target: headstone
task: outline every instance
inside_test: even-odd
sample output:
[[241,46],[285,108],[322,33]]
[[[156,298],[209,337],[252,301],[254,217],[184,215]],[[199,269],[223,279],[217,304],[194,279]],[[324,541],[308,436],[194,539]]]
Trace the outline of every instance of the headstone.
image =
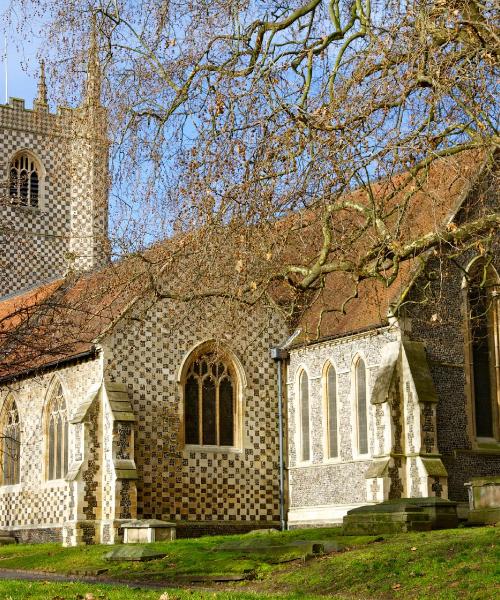
[[465,484],[468,490],[469,496],[469,504],[470,510],[468,519],[471,524],[492,524],[500,522],[500,476],[491,476],[489,477],[482,477],[472,478],[470,482]]

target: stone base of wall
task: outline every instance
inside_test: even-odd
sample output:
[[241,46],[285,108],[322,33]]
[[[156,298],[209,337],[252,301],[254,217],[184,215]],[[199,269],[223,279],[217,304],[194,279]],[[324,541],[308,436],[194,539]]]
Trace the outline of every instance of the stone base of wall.
[[[8,532],[16,539],[16,542],[21,543],[35,544],[42,543],[62,543],[62,528],[55,528],[49,527],[47,528],[12,529]],[[2,530],[7,531],[7,528]]]
[[279,521],[205,521],[201,522],[197,521],[175,521],[176,529],[176,535],[177,539],[182,538],[193,538],[208,535],[226,535],[246,533],[258,529],[268,529],[270,528],[279,529],[280,525]]
[[296,507],[291,507],[288,512],[288,528],[292,529],[312,527],[327,527],[333,525],[341,525],[344,517],[349,510],[362,506],[374,503],[372,502],[362,502],[364,503],[349,504],[327,505]]

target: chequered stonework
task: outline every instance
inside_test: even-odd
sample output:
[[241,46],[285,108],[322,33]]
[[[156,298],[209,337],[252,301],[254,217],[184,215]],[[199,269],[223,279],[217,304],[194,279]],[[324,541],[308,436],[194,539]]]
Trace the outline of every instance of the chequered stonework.
[[[220,299],[183,303],[166,300],[151,302],[146,298],[136,302],[107,333],[92,358],[71,361],[45,372],[0,385],[0,410],[10,393],[16,401],[21,427],[21,463],[19,484],[0,486],[0,530],[12,530],[20,541],[59,540],[66,544],[120,542],[122,520],[139,517],[177,521],[182,536],[189,530],[195,534],[267,526],[279,519],[277,366],[270,358],[269,349],[278,345],[290,332],[276,310],[261,308],[240,310]],[[286,371],[286,407],[289,521],[292,526],[340,521],[345,512],[356,505],[402,496],[437,496],[464,499],[463,483],[473,475],[494,474],[500,471],[500,445],[479,451],[471,435],[470,412],[467,407],[461,282],[468,256],[460,269],[456,264],[439,265],[446,283],[432,293],[442,301],[425,302],[413,291],[407,308],[391,326],[293,349]],[[26,110],[20,100],[0,109],[0,191],[5,191],[10,157],[19,149],[28,149],[40,160],[45,172],[39,208],[13,206],[4,195],[0,206],[0,296],[74,269],[88,269],[102,263],[106,221],[106,144],[94,134],[104,115],[94,108],[59,111],[58,115]],[[195,350],[208,347],[220,348],[234,363],[237,412],[234,447],[187,446],[184,442],[183,372]],[[69,469],[65,480],[47,481],[47,435],[45,407],[53,389],[61,384],[69,417]],[[365,360],[368,396],[368,453],[360,456],[356,453],[355,368],[357,356]],[[337,379],[338,458],[327,458],[324,372],[327,362],[335,367]],[[298,382],[302,369],[308,373],[311,461],[300,462]],[[428,290],[425,280],[413,289]],[[418,386],[424,370],[427,386]]]
[[[267,310],[257,310],[241,315],[236,322],[223,323],[228,312],[220,302],[184,305],[161,301],[143,314],[139,305],[102,342],[102,352],[93,360],[59,369],[54,373],[4,386],[2,401],[12,390],[18,403],[22,429],[21,485],[0,487],[0,527],[16,531],[20,540],[29,529],[58,530],[65,544],[112,542],[121,540],[121,520],[137,517],[210,524],[217,530],[219,521],[235,528],[274,522],[279,518],[276,366],[269,356],[269,349],[283,339],[287,332],[281,320]],[[220,345],[241,364],[241,393],[236,396],[242,415],[235,448],[221,450],[184,445],[183,401],[179,373],[190,352],[200,344],[214,339],[223,340]],[[69,481],[46,482],[46,435],[44,428],[43,407],[55,381],[61,380],[71,419]],[[110,390],[127,389],[134,421],[122,421],[110,403]],[[136,467],[137,477],[122,474]]]
[[[73,414],[78,406],[86,397],[90,388],[98,383],[102,378],[101,359],[95,359],[22,381],[4,385],[0,390],[0,406],[2,406],[8,394],[12,392],[17,404],[21,426],[21,448],[20,483],[15,485],[0,486],[0,528],[24,532],[36,529],[61,532],[65,522],[73,518],[72,512],[75,508],[75,499],[72,494],[73,483],[65,480],[48,481],[47,476],[47,437],[45,428],[44,409],[55,386],[61,382],[69,416]],[[70,468],[81,461],[80,451],[86,452],[81,436],[80,425],[69,425],[69,462]],[[85,477],[86,468],[84,464],[81,476]]]
[[[71,270],[85,270],[103,264],[107,230],[107,142],[101,133],[106,130],[104,112],[100,109],[81,108],[72,110],[60,109],[56,115],[42,109],[30,110],[24,108],[24,101],[12,99],[9,105],[0,105],[0,296],[16,291],[53,277],[62,275]],[[20,150],[28,150],[39,164],[40,178],[39,207],[28,207],[12,204],[8,196],[9,163],[13,155]]]
[[[220,303],[191,304],[187,305],[162,302],[154,306],[142,321],[124,321],[104,343],[106,377],[127,384],[136,418],[135,457],[139,479],[137,483],[137,515],[141,518],[157,518],[169,520],[216,521],[275,521],[279,514],[278,500],[276,367],[269,356],[269,349],[285,336],[285,328],[276,317],[264,311],[242,314],[237,323],[223,322],[227,312]],[[183,444],[183,410],[179,372],[190,351],[203,342],[211,339],[223,340],[223,346],[233,353],[241,363],[246,381],[239,399],[243,409],[241,445],[233,451],[188,447]],[[119,451],[124,458],[129,454],[125,447]]]

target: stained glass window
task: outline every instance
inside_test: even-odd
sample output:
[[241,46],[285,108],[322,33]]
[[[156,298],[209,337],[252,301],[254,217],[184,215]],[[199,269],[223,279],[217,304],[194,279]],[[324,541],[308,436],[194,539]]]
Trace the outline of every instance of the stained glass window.
[[49,402],[47,417],[48,421],[47,425],[48,437],[48,480],[64,478],[67,472],[68,464],[68,422],[66,406],[61,385],[59,383],[56,387]]
[[329,365],[326,372],[326,395],[327,417],[327,429],[328,451],[328,458],[334,458],[338,457],[338,438],[337,415],[337,380],[335,368],[331,365]]
[[300,407],[301,429],[301,460],[306,461],[310,460],[310,436],[309,413],[309,382],[307,373],[303,370],[300,376]]
[[9,195],[12,203],[27,206],[37,207],[39,203],[39,174],[35,163],[32,157],[26,152],[22,152],[13,159],[10,166],[9,187]]
[[189,367],[184,388],[185,394],[185,440],[187,444],[201,445],[234,446],[235,404],[235,385],[233,369],[214,352],[208,352],[195,358]]
[[366,368],[363,359],[358,359],[355,369],[356,401],[357,421],[357,434],[358,454],[368,454],[368,433],[367,410]]
[[20,445],[21,441],[19,416],[17,406],[13,397],[9,396],[7,399],[2,412],[1,419],[0,445],[1,451],[1,465],[2,467],[1,480],[4,485],[11,485],[19,483],[20,479]]

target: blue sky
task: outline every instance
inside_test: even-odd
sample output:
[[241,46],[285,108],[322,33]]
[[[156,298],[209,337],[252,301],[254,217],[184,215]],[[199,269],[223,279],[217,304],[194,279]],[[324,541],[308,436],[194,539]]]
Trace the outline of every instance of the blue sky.
[[[37,52],[42,40],[31,34],[29,39],[23,39],[16,31],[15,24],[6,24],[4,20],[0,28],[0,67],[1,71],[0,84],[0,103],[4,103],[6,95],[5,84],[5,33],[7,37],[8,63],[8,95],[12,97],[25,98],[27,107],[31,107],[33,99],[36,95],[38,64]],[[3,15],[9,4],[9,0],[0,0],[0,15]]]

